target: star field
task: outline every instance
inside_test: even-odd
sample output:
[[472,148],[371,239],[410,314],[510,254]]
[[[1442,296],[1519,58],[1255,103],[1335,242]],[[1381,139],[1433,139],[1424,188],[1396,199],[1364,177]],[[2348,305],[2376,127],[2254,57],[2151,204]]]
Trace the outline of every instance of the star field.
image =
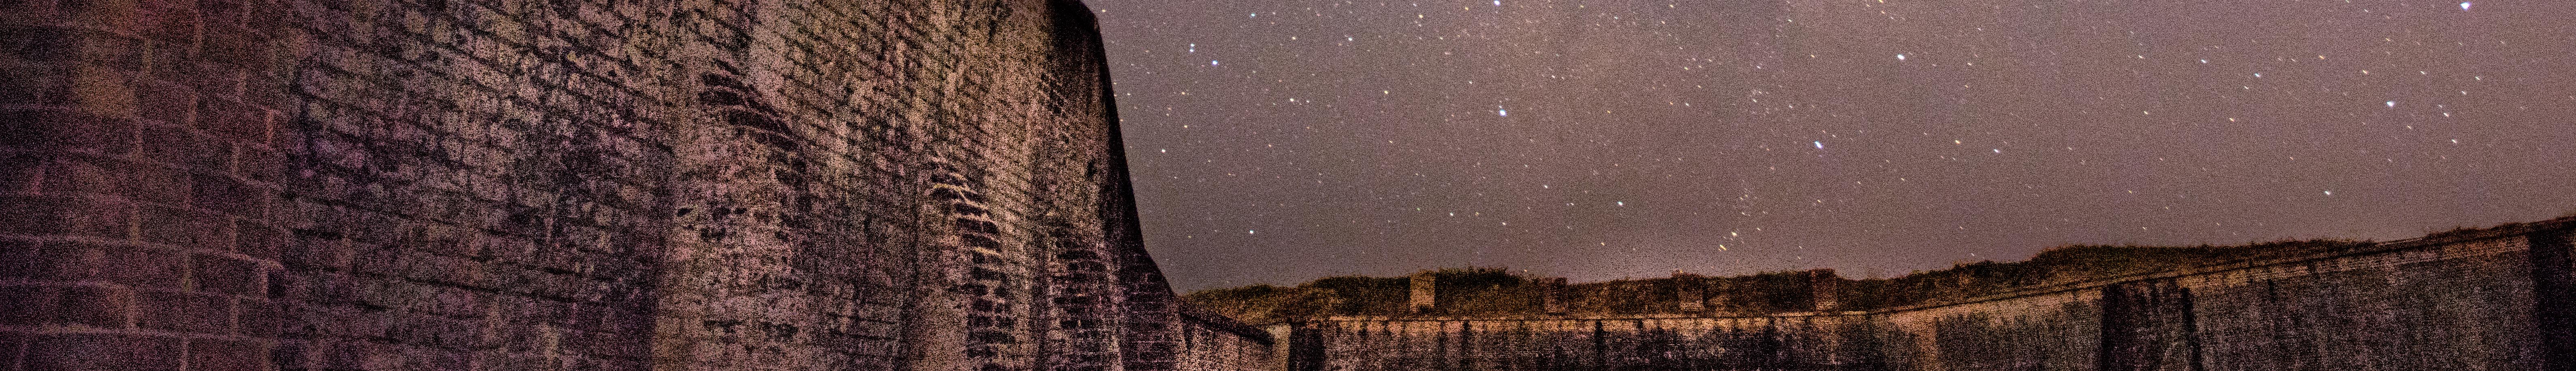
[[1853,276],[1890,276],[1967,261],[2020,259],[2056,244],[2216,244],[2313,237],[2397,239],[2452,227],[2545,219],[2576,210],[2576,122],[2575,2],[2544,0],[2457,2],[2375,0],[2133,1],[1926,0],[1594,1],[1092,1],[1106,38],[1147,243],[1180,289],[1298,281],[1338,274],[1398,275],[1432,267],[1501,266],[1588,281],[1685,271],[1716,274],[1831,267]]

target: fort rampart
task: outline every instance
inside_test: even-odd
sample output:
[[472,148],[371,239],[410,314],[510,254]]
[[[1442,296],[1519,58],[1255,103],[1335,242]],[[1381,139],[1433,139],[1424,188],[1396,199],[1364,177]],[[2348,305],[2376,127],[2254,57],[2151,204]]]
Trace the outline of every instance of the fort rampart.
[[2571,275],[2569,238],[2576,219],[2559,219],[2299,256],[2033,287],[1997,295],[1863,312],[1816,312],[1775,315],[1701,315],[1339,316],[1275,326],[1273,332],[1284,333],[1282,368],[1293,370],[1838,370],[1941,371],[2000,370],[2174,371],[2303,370],[2334,371],[2473,370],[2576,370],[2576,275]]
[[1186,319],[1139,240],[1098,37],[1088,10],[1073,1],[531,0],[35,0],[0,2],[0,370],[1172,370],[1186,359],[1232,359],[1220,349],[1268,351],[1267,343]]

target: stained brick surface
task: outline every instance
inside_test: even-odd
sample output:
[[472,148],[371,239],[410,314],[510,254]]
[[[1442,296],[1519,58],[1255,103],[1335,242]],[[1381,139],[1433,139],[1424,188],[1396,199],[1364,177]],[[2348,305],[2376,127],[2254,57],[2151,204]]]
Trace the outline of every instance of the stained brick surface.
[[1088,10],[1071,1],[748,1],[85,0],[0,2],[0,160],[0,245],[7,269],[0,282],[0,346],[14,370],[750,369],[1071,370],[1172,370],[1184,354],[1265,350],[1257,347],[1200,348],[1245,335],[1185,325],[1137,233],[1095,30]]

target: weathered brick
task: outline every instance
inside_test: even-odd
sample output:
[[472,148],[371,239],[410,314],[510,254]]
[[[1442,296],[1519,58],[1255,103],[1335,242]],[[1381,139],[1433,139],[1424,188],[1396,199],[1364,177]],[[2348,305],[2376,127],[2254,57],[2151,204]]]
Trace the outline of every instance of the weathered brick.
[[257,71],[269,68],[271,60],[277,57],[268,51],[273,50],[270,32],[249,29],[239,24],[209,24],[205,35],[201,60],[211,62],[222,63],[240,68],[247,71]]
[[166,336],[86,333],[41,335],[30,339],[27,345],[24,369],[29,371],[180,371],[182,344],[179,338]]
[[285,230],[248,220],[244,220],[235,225],[235,251],[256,259],[279,260],[283,249],[292,239]]
[[102,328],[119,329],[131,327],[134,315],[139,308],[134,306],[135,300],[133,290],[121,287],[98,285],[62,286],[57,297],[57,310],[54,323],[76,324]]
[[286,322],[285,318],[286,314],[275,302],[268,300],[242,299],[236,302],[237,317],[236,324],[241,336],[255,338],[273,338],[278,336]]
[[279,340],[270,351],[268,358],[277,369],[283,371],[312,370],[310,342],[295,339]]
[[101,280],[143,288],[181,290],[190,265],[185,253],[164,248],[117,245],[101,245],[93,247],[100,251],[99,257],[93,260],[97,266],[94,274]]
[[267,369],[269,357],[267,347],[253,341],[225,340],[200,338],[190,340],[187,346],[189,362],[186,369],[190,371],[263,371]]
[[95,251],[70,243],[45,244],[32,240],[10,239],[0,239],[0,282],[9,279],[23,279],[31,281],[78,282],[92,279],[94,270],[90,261]]
[[212,254],[198,254],[194,256],[195,265],[192,275],[197,290],[253,297],[268,297],[267,270],[264,262],[253,261]]
[[141,290],[137,295],[137,303],[143,308],[151,309],[136,312],[136,324],[138,328],[175,331],[199,334],[233,335],[233,311],[230,298],[219,295],[179,291]]
[[38,326],[54,315],[54,293],[46,287],[34,285],[14,285],[0,284],[0,326]]
[[130,30],[143,16],[138,0],[78,0],[76,1],[61,1],[57,3],[60,13],[72,16],[67,20],[70,24],[104,30]]
[[197,117],[198,94],[193,87],[165,81],[154,81],[142,85],[137,93],[138,97],[137,114],[141,119],[169,123],[182,123],[195,122]]
[[230,229],[234,223],[233,217],[215,212],[175,206],[148,205],[141,208],[137,223],[137,237],[139,241],[169,245],[190,250],[229,251],[233,248]]
[[110,117],[72,109],[0,109],[0,149],[10,149],[114,155],[121,155],[135,150],[139,144],[138,127],[134,119]]
[[0,370],[21,370],[20,366],[23,364],[23,356],[27,341],[32,336],[28,334],[5,331],[0,331]]
[[[0,104],[17,105],[61,105],[70,103],[71,89],[70,79],[67,73],[55,71],[69,69],[65,66],[56,65],[39,67],[0,69]],[[37,139],[21,137],[0,137],[0,143],[19,142],[32,142]],[[9,37],[8,31],[0,31],[0,37]],[[7,145],[13,148],[22,146],[14,145]]]
[[56,195],[75,195],[82,194],[116,196],[139,202],[169,205],[185,204],[190,185],[188,177],[173,169],[154,165],[113,159],[101,159],[94,161],[56,161],[48,164],[45,179],[40,187],[40,193]]
[[286,157],[270,147],[262,146],[242,146],[237,155],[236,161],[237,167],[232,174],[255,182],[276,183],[283,181]]
[[194,207],[251,219],[266,219],[267,208],[272,201],[272,195],[269,189],[252,185],[237,178],[226,176],[200,174],[193,177],[190,204]]
[[196,124],[199,129],[223,139],[236,143],[265,146],[271,143],[277,114],[274,110],[264,107],[252,105],[226,99],[205,100],[198,111]]
[[28,27],[0,30],[0,52],[17,59],[35,62],[59,62],[67,60],[74,55],[79,41],[80,33],[61,29]]
[[194,172],[229,172],[234,154],[230,145],[182,124],[156,123],[142,126],[139,132],[141,144],[137,151],[138,156],[143,159],[167,164]]
[[42,178],[47,163],[45,156],[29,151],[16,151],[0,150],[0,195],[19,195],[35,193]]
[[77,212],[66,197],[0,196],[0,234],[25,236],[62,234],[70,229],[71,218],[68,214]]

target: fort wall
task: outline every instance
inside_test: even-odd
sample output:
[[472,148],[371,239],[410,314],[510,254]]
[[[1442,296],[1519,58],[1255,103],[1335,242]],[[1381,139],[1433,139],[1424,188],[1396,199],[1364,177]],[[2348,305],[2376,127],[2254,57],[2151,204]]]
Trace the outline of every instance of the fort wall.
[[778,0],[601,1],[337,0],[35,0],[0,4],[0,210],[0,370],[697,370],[1170,370],[1186,355],[1242,349],[1239,331],[1200,331],[1185,322],[1137,232],[1099,42],[1089,11],[1073,1],[850,2]]
[[1750,316],[1672,314],[1465,316],[1338,316],[1285,325],[1288,370],[1735,370],[2211,370],[2418,370],[2425,369],[2576,370],[2576,353],[2568,351],[2576,335],[2569,292],[2576,292],[2568,242],[2576,219],[2559,219],[2299,256],[2026,288],[2010,293],[1866,312],[1816,312]]

